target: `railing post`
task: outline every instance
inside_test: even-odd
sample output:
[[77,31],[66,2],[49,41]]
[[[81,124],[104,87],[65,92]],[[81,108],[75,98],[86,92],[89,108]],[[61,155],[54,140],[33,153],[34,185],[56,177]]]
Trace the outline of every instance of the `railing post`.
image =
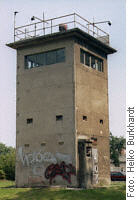
[[76,14],[74,12],[74,28],[76,28]]
[[44,11],[43,13],[43,33],[45,36],[45,24],[44,19],[45,21],[44,16]]
[[25,27],[25,29],[25,40],[26,38],[27,31]]
[[34,31],[36,37],[36,22],[35,24],[35,30]]
[[89,25],[88,23],[88,35],[89,33],[90,23]]
[[99,31],[97,27],[97,38],[99,36],[98,33],[98,32]]
[[52,18],[51,20],[51,35],[52,33]]
[[45,36],[45,25],[43,21],[43,33]]
[[93,25],[93,37],[95,33],[94,32],[94,22]]

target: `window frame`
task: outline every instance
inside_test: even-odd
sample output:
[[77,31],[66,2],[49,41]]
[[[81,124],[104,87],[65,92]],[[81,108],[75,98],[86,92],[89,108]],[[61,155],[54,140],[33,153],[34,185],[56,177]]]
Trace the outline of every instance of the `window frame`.
[[[104,61],[103,59],[96,56],[86,51],[81,48],[80,49],[80,63],[84,64],[86,66],[90,67],[95,70],[100,72],[104,72]],[[87,61],[86,59],[89,54],[89,63],[85,62]]]
[[[56,49],[55,49],[43,52],[33,54],[25,55],[24,56],[24,69],[30,69],[39,67],[51,65],[59,63],[61,63],[65,62],[66,58],[66,52],[65,54],[66,48],[64,47]],[[43,56],[43,61],[44,59],[43,63],[42,63],[37,66],[36,65],[36,61],[34,65],[33,63],[35,62],[32,60],[31,59],[31,55],[32,57],[34,56],[33,60],[34,59],[36,59],[38,62],[38,56]],[[52,54],[54,53],[54,57],[51,58],[54,60],[49,62],[48,63],[47,56],[51,56],[50,57],[53,56],[49,54],[53,53]],[[58,54],[60,50],[63,50],[63,57],[62,55],[60,56],[57,55],[57,52]],[[48,59],[50,60],[49,58]],[[29,66],[30,65],[32,66]]]

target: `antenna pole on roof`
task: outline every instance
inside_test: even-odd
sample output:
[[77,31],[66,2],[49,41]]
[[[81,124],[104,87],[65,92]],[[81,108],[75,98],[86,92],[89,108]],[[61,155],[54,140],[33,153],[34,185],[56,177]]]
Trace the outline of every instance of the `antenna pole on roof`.
[[45,21],[44,23],[45,19],[44,12],[43,13],[43,33],[45,36]]
[[93,37],[95,33],[94,32],[94,16],[93,19]]
[[15,30],[16,26],[15,28],[16,24],[16,14],[19,12],[15,11],[14,14],[14,43],[15,41],[15,35],[16,37],[15,32]]

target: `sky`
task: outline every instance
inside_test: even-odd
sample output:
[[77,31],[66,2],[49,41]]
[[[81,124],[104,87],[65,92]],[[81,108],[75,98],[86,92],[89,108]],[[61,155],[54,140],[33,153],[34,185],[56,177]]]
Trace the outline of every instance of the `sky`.
[[20,0],[22,1],[14,0],[0,0],[0,16],[1,14],[0,25],[1,28],[0,33],[0,56],[1,60],[0,69],[0,142],[1,142],[9,146],[15,146],[16,136],[16,67],[16,51],[6,46],[5,44],[13,42],[14,36],[13,38],[14,10],[19,12],[16,17],[16,26],[20,26],[25,25],[31,23],[30,19],[32,16],[36,16],[42,19],[42,14],[44,11],[46,19],[68,14],[75,12],[92,22],[94,18],[94,22],[109,20],[112,22],[112,26],[108,26],[107,24],[102,24],[98,26],[110,34],[110,45],[117,50],[117,53],[108,56],[108,77],[109,99],[109,118],[110,122],[109,124],[110,130],[114,136],[125,136],[126,110],[126,56],[125,54],[126,50],[126,12],[125,8],[126,4],[125,0],[65,0]]

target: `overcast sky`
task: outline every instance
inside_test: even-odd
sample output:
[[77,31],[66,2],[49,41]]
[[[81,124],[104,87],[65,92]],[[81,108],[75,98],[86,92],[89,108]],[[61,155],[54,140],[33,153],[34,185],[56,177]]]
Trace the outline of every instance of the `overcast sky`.
[[22,1],[14,0],[0,0],[0,12],[1,16],[0,23],[1,30],[0,31],[0,56],[1,60],[0,69],[0,141],[8,145],[15,146],[16,120],[16,51],[5,46],[6,42],[7,43],[13,42],[13,16],[14,11],[20,12],[17,14],[16,21],[17,26],[25,25],[31,22],[30,18],[34,15],[41,18],[44,10],[46,19],[76,12],[88,20],[93,21],[93,17],[95,22],[100,21],[109,20],[113,23],[111,27],[106,24],[101,25],[100,28],[110,33],[110,44],[113,48],[117,49],[118,52],[112,55],[108,56],[108,63],[109,67],[108,71],[109,79],[109,107],[110,127],[110,131],[116,136],[125,136],[125,106],[126,102],[125,72],[126,68],[125,57],[125,40],[126,42],[125,33],[125,25],[126,21],[125,16],[126,16],[125,7],[125,0],[56,0],[20,0]]

